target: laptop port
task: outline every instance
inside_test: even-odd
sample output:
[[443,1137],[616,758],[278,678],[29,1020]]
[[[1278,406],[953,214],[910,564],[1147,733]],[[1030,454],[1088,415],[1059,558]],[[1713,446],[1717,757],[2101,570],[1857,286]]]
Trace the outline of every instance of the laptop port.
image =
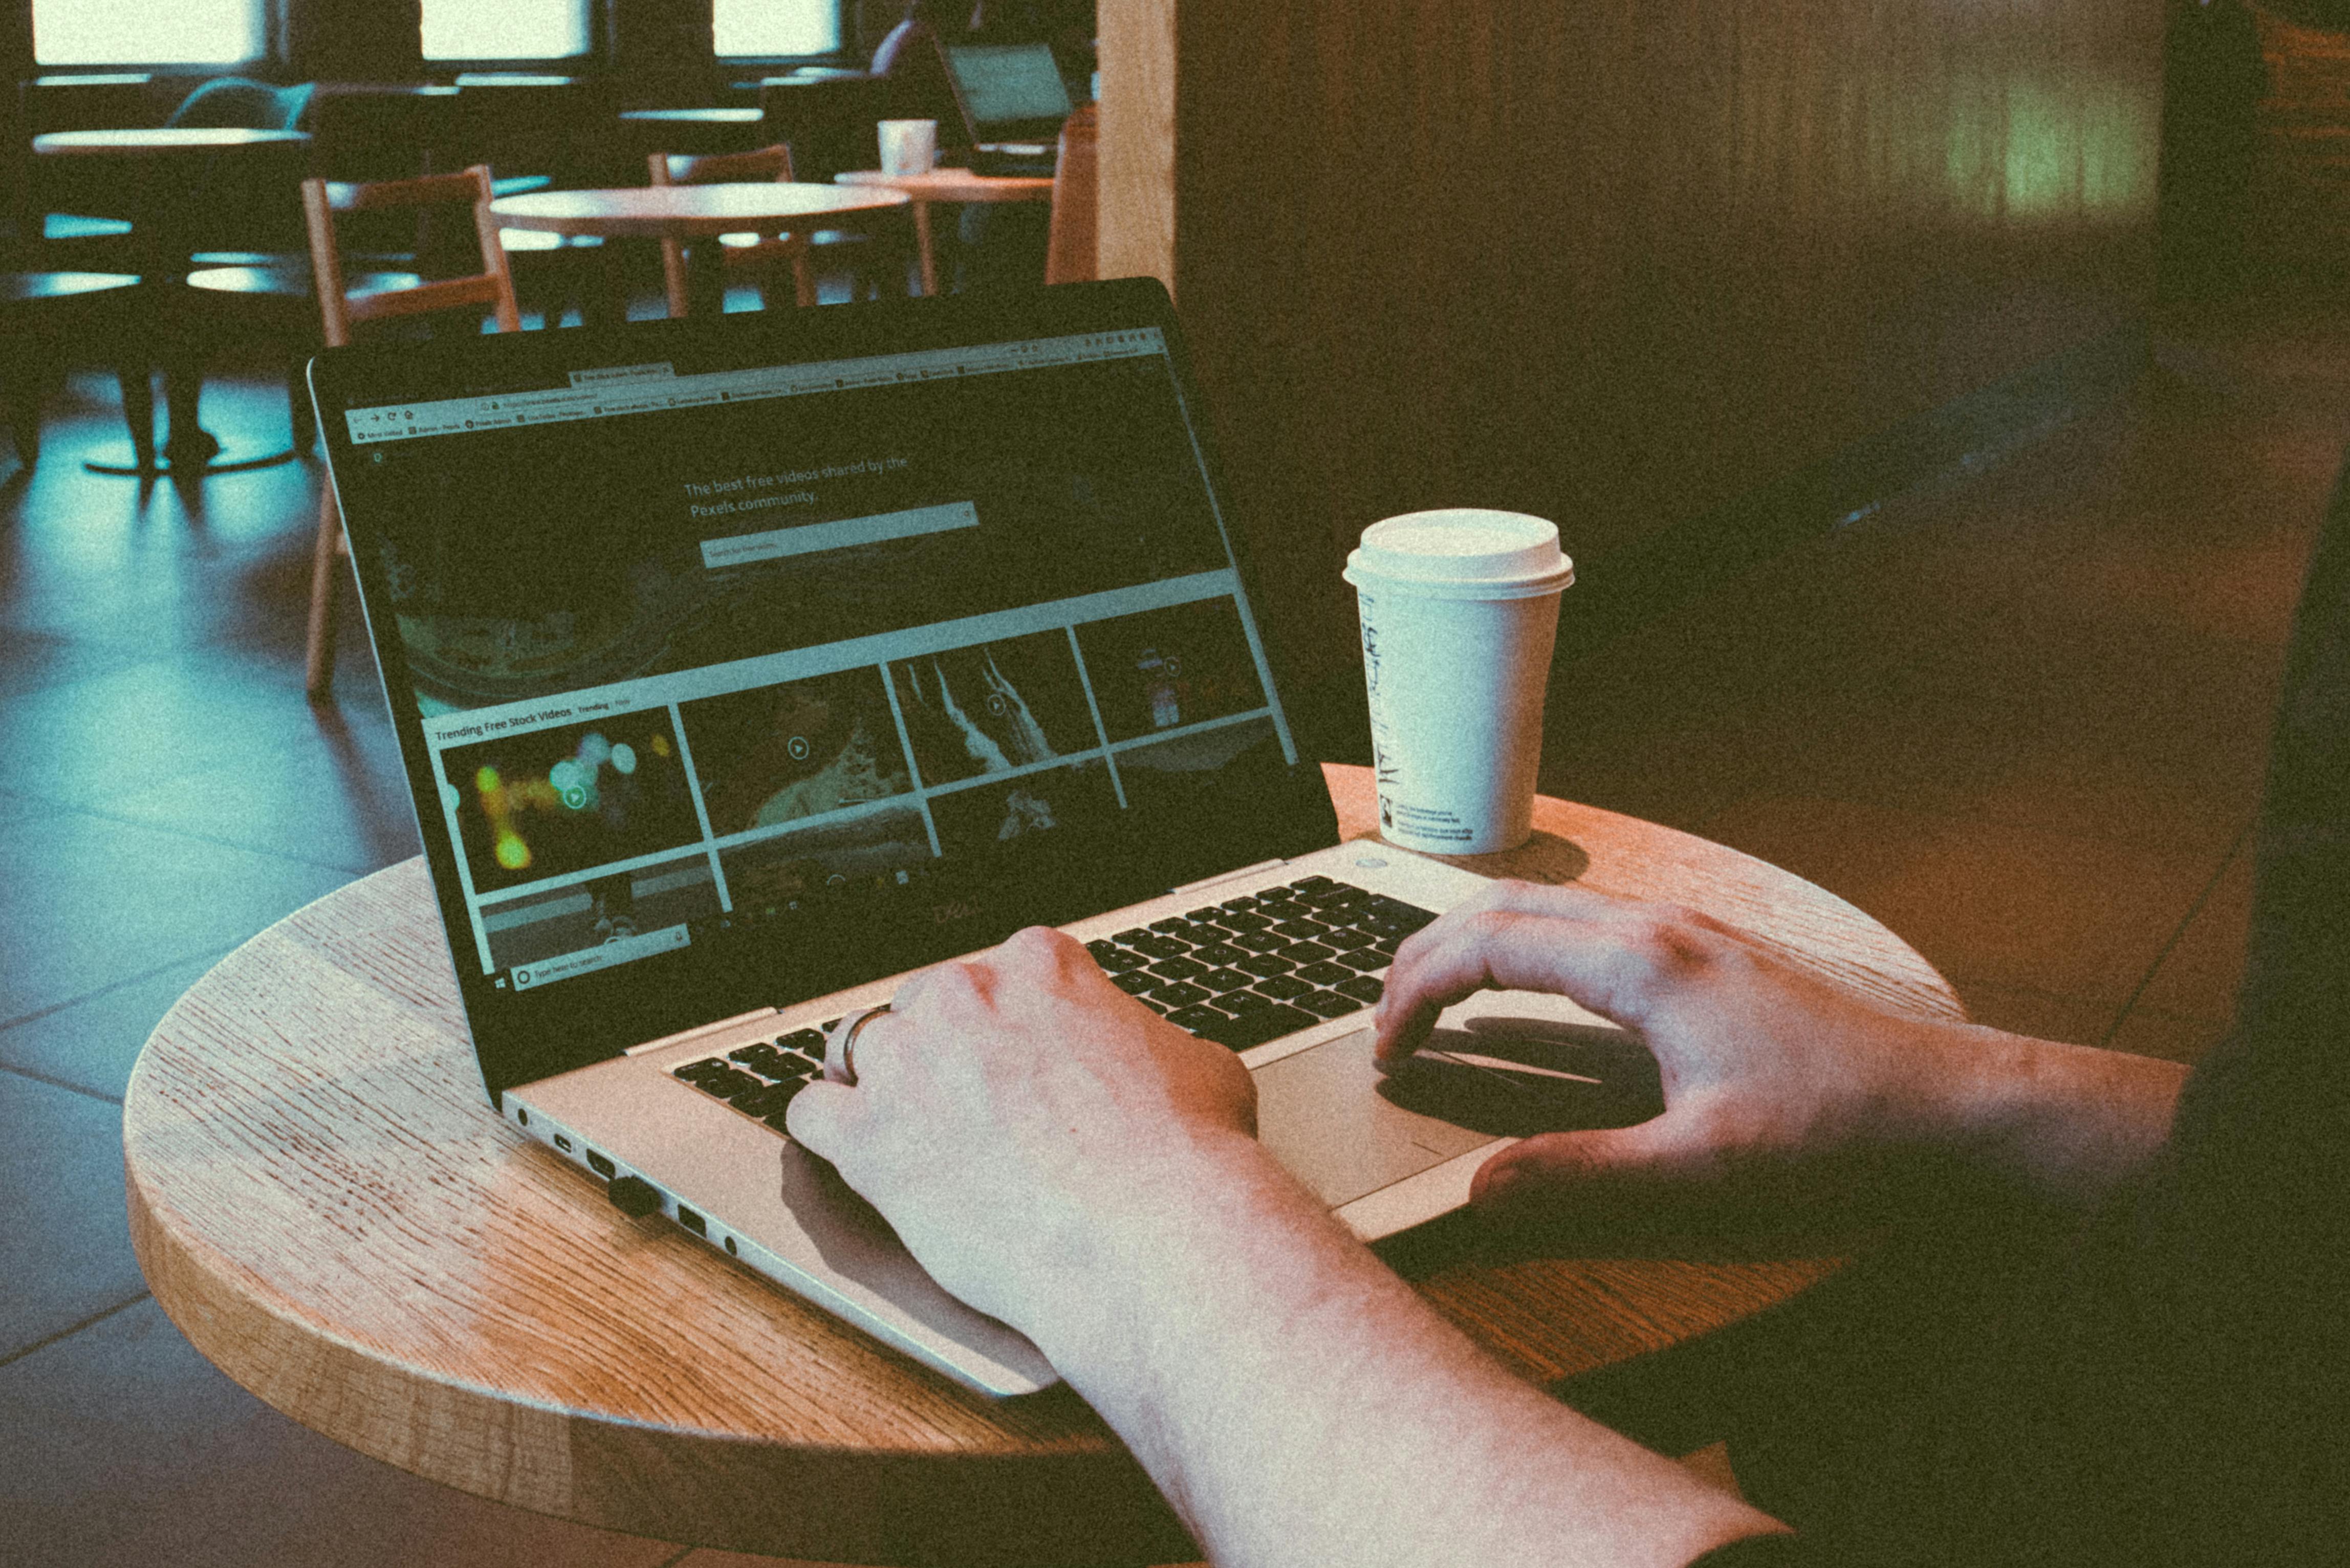
[[676,1217],[681,1225],[698,1235],[707,1237],[707,1225],[703,1216],[681,1202],[677,1207]]
[[604,1155],[589,1148],[586,1153],[588,1163],[598,1174],[609,1179],[617,1174],[617,1168],[613,1161]]
[[553,1137],[553,1142],[559,1150],[567,1153],[573,1152],[574,1145],[567,1136],[557,1132]]
[[726,1251],[730,1255],[738,1255],[737,1245],[734,1238],[730,1235],[724,1239],[723,1244]]
[[519,1125],[525,1127],[529,1126],[529,1117],[526,1109],[520,1107],[516,1107],[516,1118]]

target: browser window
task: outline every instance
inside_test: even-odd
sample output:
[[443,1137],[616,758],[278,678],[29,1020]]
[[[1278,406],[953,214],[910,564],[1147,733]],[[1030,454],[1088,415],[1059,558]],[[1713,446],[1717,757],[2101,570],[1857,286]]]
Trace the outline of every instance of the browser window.
[[351,410],[345,415],[409,673],[482,973],[523,992],[679,948],[736,923],[816,919],[842,899],[917,893],[939,866],[1136,813],[1180,816],[1211,780],[1296,763],[1296,750],[1158,330],[1145,329],[700,373],[657,362],[569,371],[562,384]]

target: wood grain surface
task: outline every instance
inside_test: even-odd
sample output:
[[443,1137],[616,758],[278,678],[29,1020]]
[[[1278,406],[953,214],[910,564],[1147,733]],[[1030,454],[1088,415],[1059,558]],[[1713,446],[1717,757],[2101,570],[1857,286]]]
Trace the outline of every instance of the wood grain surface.
[[[589,1181],[500,1122],[483,1095],[421,860],[359,881],[285,919],[224,960],[182,998],[149,1040],[125,1098],[125,1156],[133,1242],[155,1296],[192,1343],[229,1376],[282,1411],[358,1450],[465,1490],[607,1528],[750,1552],[868,1563],[1159,1563],[1196,1554],[1115,1437],[1068,1390],[993,1403],[931,1374],[660,1222],[625,1220]],[[1699,906],[1892,1005],[1960,1017],[1952,992],[1921,959],[1860,911],[1782,871],[1703,840],[1602,811],[1541,800],[1532,845],[1467,863],[1482,870],[1586,884]],[[1434,1303],[1526,1375],[1549,1381],[1667,1346],[1780,1301],[1837,1266],[1833,1259],[1740,1263],[1614,1258],[1441,1271],[1422,1284]],[[1367,836],[1375,817],[1365,770],[1326,768],[1348,836]]]
[[1136,0],[1102,15],[1103,276],[1153,273],[1174,289],[1222,444],[1233,506],[1289,615],[1274,632],[1335,666],[1352,643],[1338,561],[1368,523],[1422,507],[1488,504],[1555,519],[1569,554],[1586,566],[2126,322],[2152,296],[2163,0],[2026,0],[1925,5],[1908,0],[1659,0],[1651,5],[1565,5],[1550,0]]

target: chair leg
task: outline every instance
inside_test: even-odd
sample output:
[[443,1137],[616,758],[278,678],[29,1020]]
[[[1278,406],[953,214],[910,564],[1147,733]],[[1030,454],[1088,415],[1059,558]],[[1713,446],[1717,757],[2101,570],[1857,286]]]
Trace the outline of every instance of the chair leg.
[[342,548],[342,530],[334,491],[329,482],[322,492],[315,547],[306,649],[306,690],[313,701],[325,699],[331,691],[336,621],[335,611],[336,564]]
[[317,421],[307,384],[306,369],[307,356],[298,351],[288,358],[286,371],[286,389],[292,444],[297,455],[307,456],[316,447]]
[[817,303],[816,285],[809,251],[804,246],[794,252],[790,259],[795,284],[795,302],[801,307],[811,306]]
[[125,349],[115,365],[124,415],[133,450],[135,465],[143,472],[152,472],[156,467],[153,366],[143,353]]

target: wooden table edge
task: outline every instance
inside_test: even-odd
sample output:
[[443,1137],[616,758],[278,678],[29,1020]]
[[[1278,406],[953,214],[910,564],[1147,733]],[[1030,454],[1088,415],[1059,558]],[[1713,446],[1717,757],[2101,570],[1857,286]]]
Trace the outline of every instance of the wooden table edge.
[[[984,1562],[1169,1562],[1189,1554],[1190,1545],[1135,1462],[1112,1438],[993,1455],[749,1440],[738,1432],[645,1422],[612,1411],[534,1402],[387,1357],[317,1322],[283,1317],[239,1282],[246,1269],[212,1248],[192,1223],[151,1189],[138,1159],[138,1116],[149,1059],[143,1052],[125,1095],[126,1201],[135,1253],[160,1306],[202,1354],[265,1403],[351,1449],[442,1483],[525,1509],[617,1531],[734,1550],[870,1563]],[[1526,1267],[1575,1268],[1599,1282],[1679,1267],[1700,1292],[1738,1274],[1767,1294],[1680,1336],[1684,1340],[1730,1325],[1834,1272],[1841,1260],[1796,1258],[1749,1263],[1688,1263],[1668,1259],[1535,1260]],[[155,1028],[160,1037],[215,973],[264,943],[302,940],[304,918],[373,877],[358,879],[274,923],[206,973]],[[1711,845],[1753,870],[1760,881],[1793,880],[1874,927],[1866,914],[1766,862]],[[772,1511],[777,1490],[827,1499],[822,1511],[779,1521]],[[1001,1518],[1007,1496],[1024,1499],[1017,1534],[985,1535],[976,1521]],[[1327,766],[1334,800],[1362,794],[1368,771]],[[1421,1285],[1438,1309],[1462,1322],[1462,1295],[1440,1279]],[[1553,801],[1551,806],[1650,831],[1673,831],[1598,808]],[[1478,1336],[1523,1374],[1559,1383],[1488,1333]],[[1641,1355],[1648,1347],[1627,1345],[1562,1375],[1567,1377]],[[1910,953],[1951,1016],[1964,1015],[1947,982]],[[374,873],[374,877],[415,875],[414,860]],[[937,1508],[951,1501],[952,1527],[936,1526]],[[312,1386],[336,1391],[325,1403],[301,1397]],[[876,1473],[895,1473],[902,1486],[876,1483]],[[712,1530],[720,1516],[739,1528]]]

